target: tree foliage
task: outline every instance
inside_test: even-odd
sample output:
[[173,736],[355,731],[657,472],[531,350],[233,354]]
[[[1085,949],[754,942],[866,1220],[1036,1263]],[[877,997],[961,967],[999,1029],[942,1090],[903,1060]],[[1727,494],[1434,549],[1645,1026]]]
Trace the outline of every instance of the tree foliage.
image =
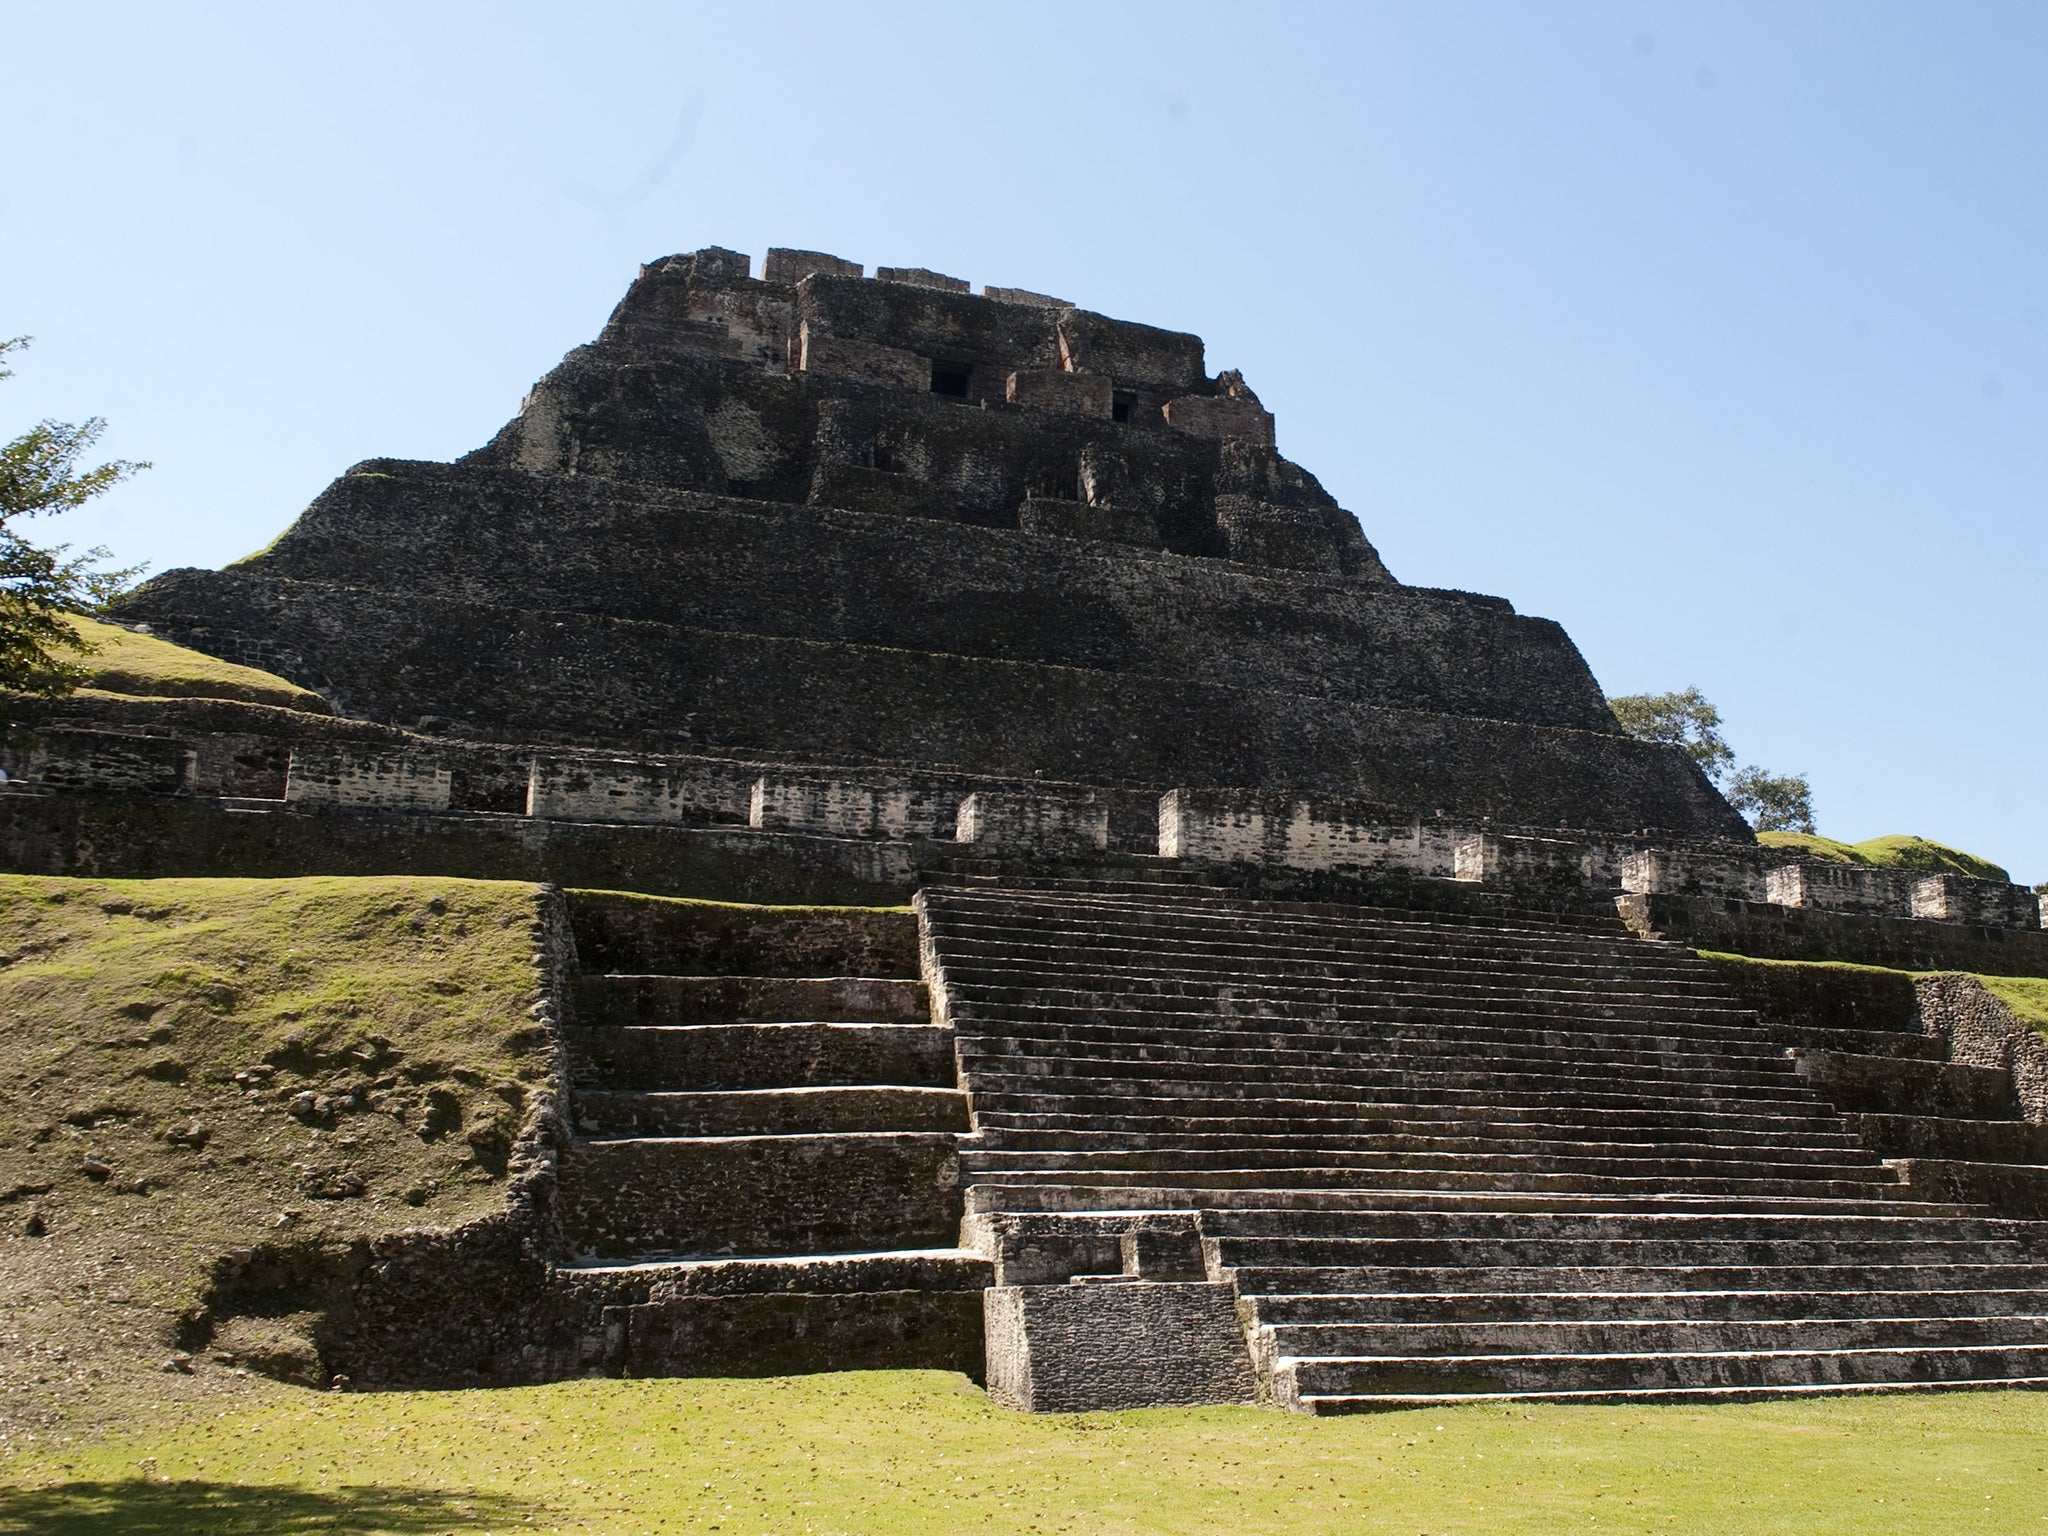
[[1625,732],[1636,739],[1679,747],[1687,753],[1757,831],[1815,832],[1809,780],[1803,775],[1778,775],[1753,764],[1737,768],[1735,754],[1721,734],[1722,715],[1696,686],[1681,691],[1621,696],[1610,700],[1610,707]]
[[1610,701],[1611,709],[1627,734],[1640,740],[1678,746],[1697,762],[1710,780],[1718,784],[1734,764],[1734,754],[1720,734],[1721,714],[1696,686],[1677,692],[1623,696]]
[[[0,447],[0,689],[46,697],[67,693],[87,675],[75,659],[91,649],[64,616],[97,608],[133,580],[141,567],[111,568],[109,551],[99,546],[74,555],[69,545],[38,546],[15,525],[19,519],[73,510],[149,465],[119,460],[81,468],[106,426],[97,416],[76,424],[45,420]],[[29,345],[30,337],[0,341],[0,380],[13,376],[4,359]]]
[[1731,804],[1747,818],[1756,831],[1788,831],[1812,834],[1815,830],[1809,781],[1802,775],[1774,775],[1754,765],[1741,768],[1730,776],[1724,791]]

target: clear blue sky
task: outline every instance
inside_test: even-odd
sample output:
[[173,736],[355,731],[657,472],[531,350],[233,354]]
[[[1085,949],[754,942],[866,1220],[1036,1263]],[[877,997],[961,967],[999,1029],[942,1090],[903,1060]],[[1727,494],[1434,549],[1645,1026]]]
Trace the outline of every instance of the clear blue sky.
[[2042,710],[2044,487],[2048,487],[2048,6],[2024,3],[1524,3],[846,5],[94,5],[0,3],[9,85],[0,100],[0,332],[39,338],[0,396],[0,435],[43,415],[110,417],[109,448],[157,467],[62,530],[158,567],[225,562],[268,542],[335,473],[369,455],[449,458],[485,441],[562,352],[594,335],[641,260],[705,245],[806,247],[1060,294],[1102,311],[1205,335],[1211,368],[1238,366],[1278,416],[1281,446],[1353,509],[1399,579],[1496,593],[1566,624],[1610,694],[1698,684],[1721,706],[1742,759],[1812,775],[1822,831],[1852,839],[1901,830],[1945,839],[2048,879]]

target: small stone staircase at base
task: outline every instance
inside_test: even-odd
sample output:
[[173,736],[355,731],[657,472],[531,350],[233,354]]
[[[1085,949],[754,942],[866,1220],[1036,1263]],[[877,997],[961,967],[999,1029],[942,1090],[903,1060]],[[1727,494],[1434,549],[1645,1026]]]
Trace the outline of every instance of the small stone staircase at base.
[[1524,912],[1474,896],[1462,912],[1253,901],[1222,891],[1132,884],[982,881],[928,888],[918,899],[975,1121],[961,1154],[969,1233],[1018,1307],[1017,1358],[991,1333],[990,1372],[1023,1407],[1087,1407],[1185,1388],[1190,1402],[1226,1381],[1195,1341],[1153,1340],[1120,1399],[1117,1360],[1089,1355],[1100,1320],[1196,1317],[1166,1292],[1215,1287],[1235,1306],[1257,1393],[1310,1413],[1492,1397],[1690,1399],[1945,1387],[2048,1386],[2048,1256],[2041,1224],[2002,1220],[1985,1208],[1917,1201],[1707,964],[1682,949],[1635,939],[1606,916]]
[[[956,1248],[960,1212],[955,1147],[967,1110],[956,1084],[950,1032],[930,1022],[908,913],[818,914],[579,894],[570,900],[584,974],[571,1027],[573,1143],[563,1159],[560,1200],[566,1237],[583,1258],[560,1279],[601,1307],[605,1334],[598,1368],[623,1375],[759,1374],[873,1367],[930,1366],[979,1371],[985,1260]],[[881,974],[815,974],[861,967]]]

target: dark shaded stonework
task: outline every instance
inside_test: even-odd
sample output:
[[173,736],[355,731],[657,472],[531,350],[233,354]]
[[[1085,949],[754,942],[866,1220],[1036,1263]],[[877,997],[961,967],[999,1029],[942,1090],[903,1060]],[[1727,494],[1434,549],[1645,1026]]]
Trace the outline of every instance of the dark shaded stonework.
[[1396,584],[1350,514],[1273,446],[1273,421],[1237,373],[1207,374],[1200,338],[1112,319],[1013,289],[979,295],[911,268],[869,281],[850,262],[777,250],[756,281],[744,256],[712,248],[645,267],[597,341],[570,354],[490,444],[452,465],[370,460],[337,480],[269,550],[226,571],[172,570],[127,599],[120,618],[201,650],[270,669],[323,693],[348,717],[458,738],[1052,779],[1103,789],[1285,788],[1525,825],[1747,838],[1746,828],[1681,753],[1621,736],[1586,665],[1559,627],[1491,598]]

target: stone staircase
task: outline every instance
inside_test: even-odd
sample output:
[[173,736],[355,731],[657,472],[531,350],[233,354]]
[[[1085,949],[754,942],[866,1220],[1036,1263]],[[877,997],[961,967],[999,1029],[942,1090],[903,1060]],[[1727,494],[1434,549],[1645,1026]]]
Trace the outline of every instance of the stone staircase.
[[967,1110],[956,1081],[950,1031],[931,1022],[916,965],[915,924],[908,913],[749,908],[572,892],[571,917],[583,966],[570,1033],[572,1143],[563,1157],[559,1201],[565,1236],[579,1259],[557,1279],[603,1322],[588,1368],[621,1375],[739,1375],[915,1365],[979,1371],[986,1260],[956,1248],[961,1212],[954,1147]]
[[[1498,1397],[1696,1399],[1934,1387],[2048,1385],[2048,1257],[2042,1226],[1912,1197],[1833,1103],[1811,1052],[1946,1075],[1939,1112],[1982,1110],[1998,1088],[1898,1032],[1835,1030],[1790,1040],[1738,1005],[1709,964],[1676,947],[1637,940],[1600,912],[1522,910],[1480,894],[1436,897],[1437,911],[1274,902],[1182,884],[968,881],[924,890],[925,964],[941,1020],[952,1027],[974,1123],[959,1152],[968,1238],[992,1263],[990,1389],[1022,1407],[1071,1408],[1259,1394],[1310,1413]],[[1232,1364],[1223,1338],[1235,1320],[1249,1368]]]

